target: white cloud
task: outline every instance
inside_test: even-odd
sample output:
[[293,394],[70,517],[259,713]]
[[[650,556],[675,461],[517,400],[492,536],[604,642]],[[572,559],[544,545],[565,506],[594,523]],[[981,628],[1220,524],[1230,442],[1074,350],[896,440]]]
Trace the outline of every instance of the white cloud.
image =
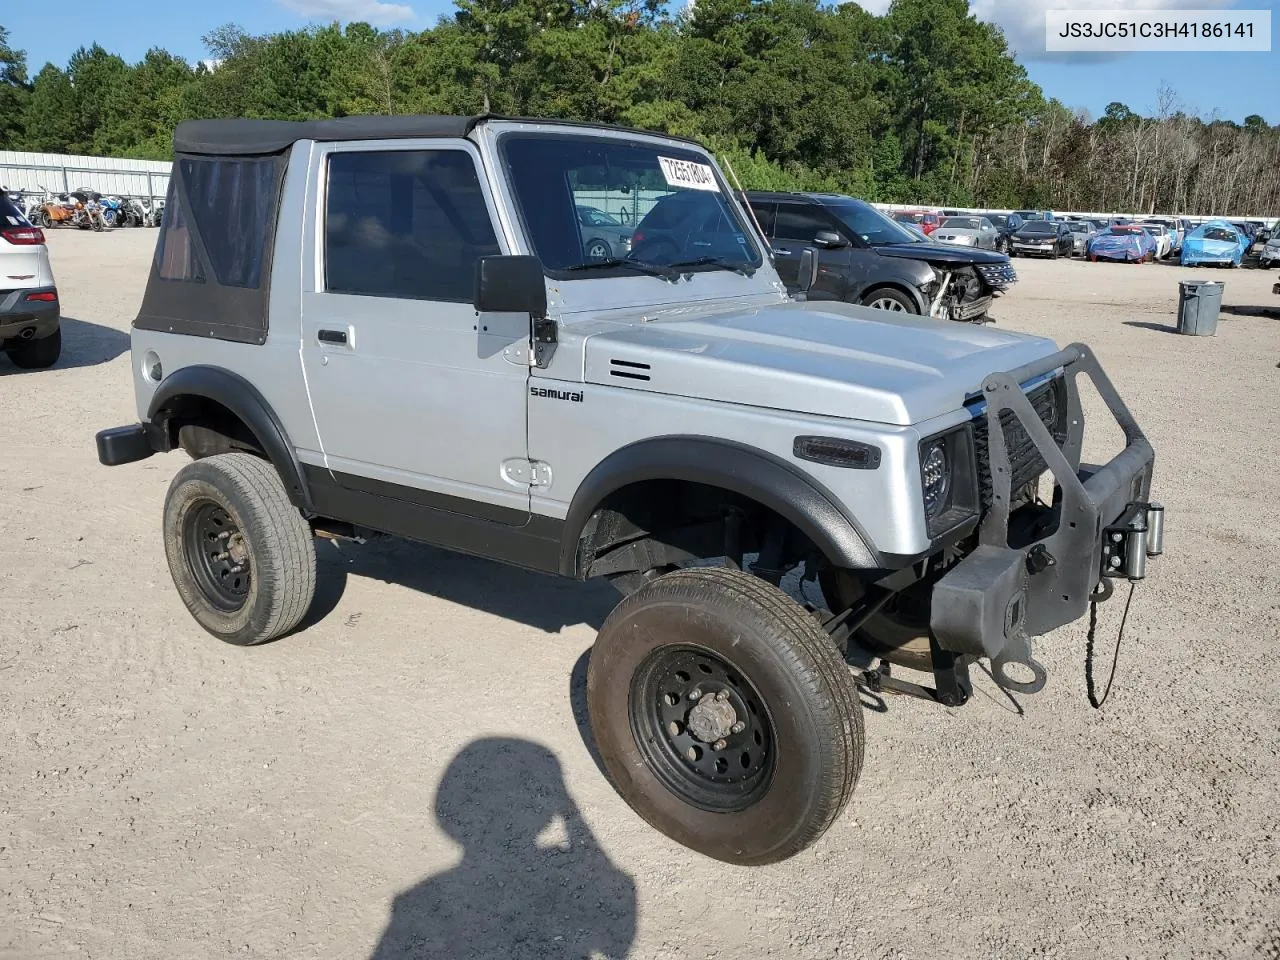
[[277,0],[281,5],[307,18],[343,21],[361,21],[376,25],[381,25],[415,19],[415,11],[405,4],[383,2],[379,0]]
[[[1050,54],[1045,51],[1045,11],[1051,9],[1092,9],[1108,11],[1165,10],[1222,8],[1232,6],[1236,0],[970,0],[971,10],[979,19],[997,24],[1003,29],[1010,46],[1022,60],[1062,59],[1068,57],[1077,62],[1081,59],[1081,54]],[[1111,55],[1100,55],[1090,59],[1109,59]]]
[[888,10],[892,0],[852,0],[859,6],[867,12],[874,15],[879,16],[885,14]]

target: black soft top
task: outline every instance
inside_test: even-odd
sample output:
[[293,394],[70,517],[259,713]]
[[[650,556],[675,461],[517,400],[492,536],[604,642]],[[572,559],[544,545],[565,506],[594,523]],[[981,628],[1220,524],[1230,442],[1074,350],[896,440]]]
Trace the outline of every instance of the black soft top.
[[305,121],[289,121],[258,119],[207,119],[186,121],[179,124],[174,135],[174,151],[178,154],[226,156],[250,156],[282,153],[299,140],[331,141],[418,138],[464,138],[483,117],[468,117],[437,115],[413,115],[409,116],[356,116]]

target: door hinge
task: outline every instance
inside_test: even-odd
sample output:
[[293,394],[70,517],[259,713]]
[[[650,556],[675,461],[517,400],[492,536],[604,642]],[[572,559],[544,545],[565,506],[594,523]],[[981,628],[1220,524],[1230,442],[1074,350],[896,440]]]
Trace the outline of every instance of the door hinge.
[[503,479],[512,484],[519,486],[542,487],[549,486],[552,481],[552,472],[550,466],[544,462],[521,459],[510,459],[502,462],[501,469]]

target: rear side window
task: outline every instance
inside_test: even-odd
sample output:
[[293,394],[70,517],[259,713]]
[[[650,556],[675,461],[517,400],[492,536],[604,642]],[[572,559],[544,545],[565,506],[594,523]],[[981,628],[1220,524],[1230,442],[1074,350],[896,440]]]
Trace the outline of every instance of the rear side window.
[[339,152],[329,158],[325,222],[325,289],[330,292],[365,296],[470,302],[474,292],[475,265],[479,258],[501,253],[472,157],[459,149],[426,151]]
[[[211,269],[218,283],[224,286],[258,289],[263,279],[267,243],[275,210],[276,163],[272,158],[212,159],[181,159],[178,165],[192,216]],[[166,204],[166,231],[181,231],[185,244],[188,225],[179,206],[172,198]],[[168,279],[193,279],[189,276],[173,276]],[[162,262],[162,276],[167,276]]]
[[775,227],[775,236],[779,239],[783,239],[812,242],[819,231],[832,230],[833,226],[816,206],[787,204],[783,203],[778,205]]
[[181,205],[176,198],[177,183],[175,176],[171,181],[167,195],[161,232],[157,242],[155,257],[159,277],[164,280],[177,281],[204,282],[204,275],[198,260],[194,255],[189,226]]

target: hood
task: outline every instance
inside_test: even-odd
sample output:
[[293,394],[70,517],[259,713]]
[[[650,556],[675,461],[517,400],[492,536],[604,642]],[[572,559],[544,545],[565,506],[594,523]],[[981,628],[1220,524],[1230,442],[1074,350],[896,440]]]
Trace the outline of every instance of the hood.
[[989,251],[930,242],[886,245],[874,247],[875,252],[882,256],[893,257],[939,263],[962,265],[1008,263],[1008,257]]
[[633,322],[587,336],[585,347],[586,382],[714,401],[905,426],[958,410],[990,372],[1012,369],[1057,351],[1051,340],[974,325],[881,311],[840,303],[786,303],[757,307],[731,307],[698,312],[648,313],[648,322]]

